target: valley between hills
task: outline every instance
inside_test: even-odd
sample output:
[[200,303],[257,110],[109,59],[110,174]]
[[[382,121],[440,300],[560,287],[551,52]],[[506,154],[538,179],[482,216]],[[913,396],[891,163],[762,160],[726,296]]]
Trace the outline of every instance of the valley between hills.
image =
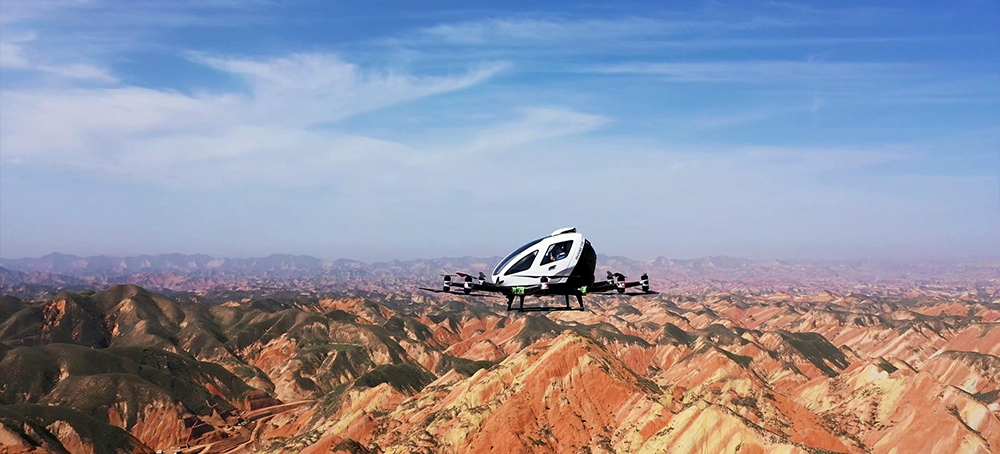
[[871,264],[812,264],[717,262],[642,264],[602,257],[601,268],[658,267],[651,275],[659,295],[637,297],[589,296],[586,311],[528,315],[508,312],[499,299],[416,292],[442,269],[484,270],[488,259],[343,266],[351,272],[285,270],[267,275],[252,269],[212,274],[180,269],[115,274],[39,265],[29,270],[4,261],[0,318],[0,451],[11,453],[288,453],[475,453],[498,452],[539,453],[1000,453],[1000,275],[996,264],[918,265],[891,272]]

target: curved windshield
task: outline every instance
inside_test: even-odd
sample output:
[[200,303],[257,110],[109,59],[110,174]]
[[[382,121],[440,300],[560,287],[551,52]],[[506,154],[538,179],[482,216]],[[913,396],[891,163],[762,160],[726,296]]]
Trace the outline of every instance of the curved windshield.
[[506,264],[509,262],[520,253],[543,240],[548,237],[544,237],[535,240],[519,248],[510,254],[501,261],[496,267],[493,273],[494,276],[497,276]]

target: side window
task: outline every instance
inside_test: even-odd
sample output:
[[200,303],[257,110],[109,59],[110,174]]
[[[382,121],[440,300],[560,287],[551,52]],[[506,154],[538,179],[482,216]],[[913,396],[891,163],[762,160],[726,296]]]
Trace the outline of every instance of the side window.
[[549,247],[542,259],[541,264],[542,265],[564,259],[568,256],[572,247],[573,241],[570,240],[553,244]]
[[534,260],[538,253],[537,249],[531,253],[520,260],[513,265],[511,267],[505,274],[506,275],[514,274],[520,272],[524,271],[530,268]]

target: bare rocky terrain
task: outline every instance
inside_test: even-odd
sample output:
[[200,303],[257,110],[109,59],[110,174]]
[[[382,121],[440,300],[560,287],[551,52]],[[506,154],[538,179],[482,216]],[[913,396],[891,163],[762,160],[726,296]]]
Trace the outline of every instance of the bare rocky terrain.
[[[886,264],[749,262],[736,259],[646,262],[604,257],[599,267],[634,274],[647,266],[659,295],[638,297],[590,296],[586,311],[527,315],[507,312],[500,300],[414,291],[441,271],[487,269],[489,259],[448,259],[354,266],[353,274],[338,276],[311,271],[298,275],[148,270],[138,273],[101,273],[4,261],[0,327],[0,444],[6,452],[108,453],[145,452],[409,452],[935,453],[1000,453],[1000,281],[995,263],[908,264],[888,271]],[[146,288],[114,279],[160,283]]]

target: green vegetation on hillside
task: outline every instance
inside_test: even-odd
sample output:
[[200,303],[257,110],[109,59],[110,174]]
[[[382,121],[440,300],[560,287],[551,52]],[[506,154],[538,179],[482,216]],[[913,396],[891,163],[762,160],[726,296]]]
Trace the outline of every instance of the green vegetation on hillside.
[[391,364],[379,366],[355,381],[355,386],[362,387],[374,387],[383,383],[387,383],[398,390],[408,393],[415,393],[422,389],[428,384],[434,381],[436,378],[433,374],[418,366],[403,363],[405,364]]

